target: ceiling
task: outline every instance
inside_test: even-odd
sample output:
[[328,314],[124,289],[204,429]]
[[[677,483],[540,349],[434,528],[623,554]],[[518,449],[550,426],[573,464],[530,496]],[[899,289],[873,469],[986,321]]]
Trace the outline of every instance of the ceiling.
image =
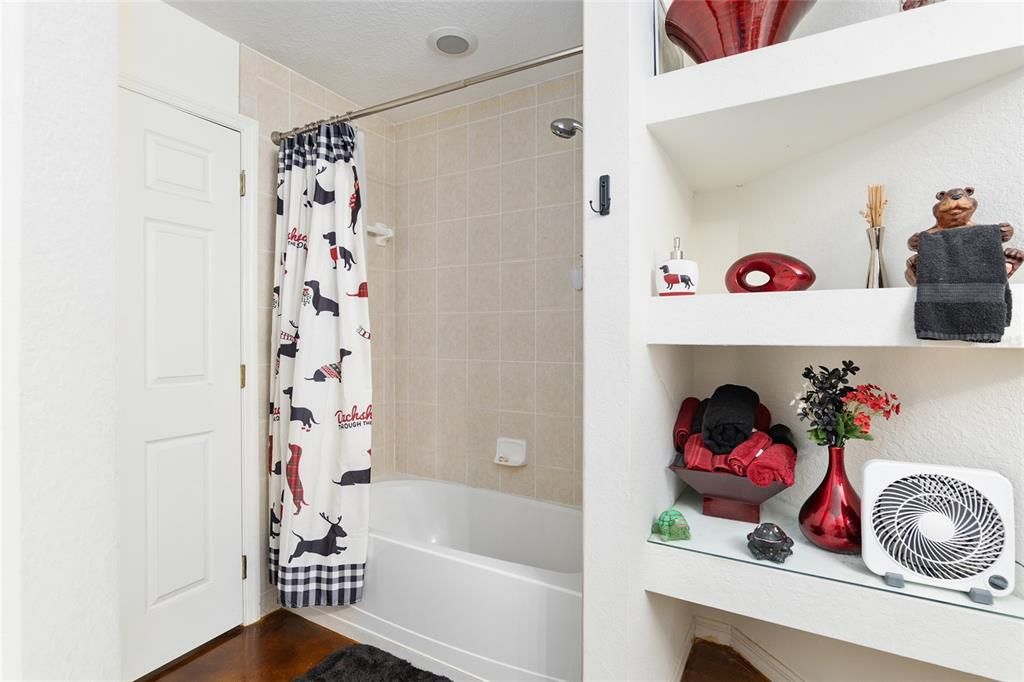
[[[337,0],[307,1],[169,0],[172,5],[209,26],[363,106],[367,106],[575,46],[582,43],[582,0]],[[401,121],[580,69],[580,58],[573,58],[394,110],[385,115],[392,121]],[[427,43],[427,36],[438,27],[458,26],[475,34],[480,44],[472,54],[456,57],[438,54]]]

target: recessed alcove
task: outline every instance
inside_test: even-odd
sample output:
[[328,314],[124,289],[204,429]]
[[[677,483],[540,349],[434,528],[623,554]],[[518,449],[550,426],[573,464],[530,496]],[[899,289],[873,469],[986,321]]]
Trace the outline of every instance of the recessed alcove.
[[[1024,429],[1024,376],[1020,374],[1021,351],[981,352],[974,348],[759,347],[681,346],[652,351],[656,371],[665,375],[667,393],[678,393],[676,407],[686,396],[707,397],[721,384],[734,383],[752,387],[772,413],[772,422],[788,425],[795,434],[799,452],[795,485],[774,499],[796,508],[812,492],[824,474],[826,462],[824,449],[812,443],[806,435],[805,424],[799,421],[791,401],[802,385],[801,370],[808,365],[839,366],[843,360],[853,359],[861,369],[852,383],[874,383],[900,396],[903,412],[889,421],[874,419],[872,441],[854,440],[847,443],[847,468],[855,487],[861,488],[861,466],[871,458],[993,469],[1017,484],[1024,479],[1024,464],[1015,445]],[[1024,547],[1024,504],[1016,505],[1017,547]],[[672,459],[671,424],[664,425],[664,467]],[[1024,571],[1020,570],[1020,592],[1024,597]],[[673,381],[680,375],[687,377],[681,382]]]
[[[915,347],[669,345],[648,345],[653,371],[659,376],[660,392],[671,397],[676,407],[686,396],[707,397],[721,384],[736,383],[752,387],[772,413],[772,421],[792,428],[798,447],[796,483],[762,505],[761,520],[778,523],[796,542],[793,555],[783,566],[754,560],[746,550],[746,536],[756,524],[703,516],[699,495],[678,485],[673,474],[665,468],[658,474],[681,493],[673,505],[684,513],[692,529],[691,541],[663,542],[640,527],[635,531],[647,541],[642,554],[642,586],[653,593],[935,663],[1000,678],[1013,668],[1002,651],[1007,641],[993,634],[1008,634],[1024,622],[1024,569],[1017,563],[1015,594],[996,599],[994,606],[976,606],[964,593],[917,585],[895,590],[867,569],[859,557],[832,554],[811,546],[800,534],[796,512],[824,475],[827,459],[824,449],[810,441],[790,402],[802,386],[801,369],[807,365],[837,366],[845,359],[852,359],[862,368],[854,383],[875,383],[900,395],[903,412],[890,421],[874,420],[872,441],[853,440],[847,443],[847,470],[856,489],[863,490],[862,466],[875,458],[996,470],[1018,486],[1024,478],[1024,467],[1015,445],[1024,431],[1024,378],[1020,373],[1020,351],[990,352],[977,347]],[[647,468],[666,467],[674,456],[669,424],[664,424],[659,452],[643,457]],[[837,625],[834,615],[844,604],[857,605],[865,628]],[[970,653],[949,654],[949,628],[972,641]],[[1014,515],[1016,547],[1024,546],[1024,505],[1017,504]],[[913,623],[921,637],[900,641],[891,637]],[[731,296],[754,299],[758,293]]]

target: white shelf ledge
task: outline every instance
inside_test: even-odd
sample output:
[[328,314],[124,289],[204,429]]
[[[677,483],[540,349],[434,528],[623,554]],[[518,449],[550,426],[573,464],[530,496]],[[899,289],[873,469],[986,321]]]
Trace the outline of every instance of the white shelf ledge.
[[902,589],[891,588],[865,568],[859,557],[835,555],[812,546],[801,534],[796,521],[797,509],[771,499],[762,506],[761,520],[779,524],[795,541],[794,553],[783,565],[754,560],[746,548],[746,535],[756,524],[702,516],[699,496],[688,490],[676,504],[691,525],[692,540],[666,543],[652,537],[645,547],[642,581],[647,591],[977,674],[1000,679],[1024,679],[1024,658],[1020,654],[1020,643],[1024,638],[1024,599],[1018,594],[997,599],[990,608],[970,602],[966,594],[909,583]]
[[677,164],[693,190],[705,190],[741,185],[769,171],[1024,66],[1024,2],[968,2],[950,1],[859,23],[654,77],[647,84],[647,127]]
[[[930,347],[995,349],[1024,348],[1024,314],[1019,309],[1024,303],[1024,283],[1010,286],[1017,309],[999,344],[976,344],[952,341],[922,341],[916,338],[913,323],[913,315],[916,290],[909,287],[870,290],[858,289],[736,294],[699,294],[681,297],[652,297],[647,308],[647,343],[653,345],[855,347]],[[834,320],[834,311],[841,311],[841,321]]]

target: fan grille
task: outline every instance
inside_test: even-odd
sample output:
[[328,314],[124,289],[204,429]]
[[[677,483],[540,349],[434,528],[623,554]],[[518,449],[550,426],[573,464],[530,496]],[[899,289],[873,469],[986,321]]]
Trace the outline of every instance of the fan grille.
[[[893,481],[879,494],[872,508],[872,525],[879,544],[891,558],[904,567],[920,575],[936,579],[957,580],[973,577],[993,565],[1002,553],[1005,541],[1005,526],[994,505],[978,490],[964,481],[939,474],[916,474]],[[929,537],[921,522],[937,514],[945,518],[951,531],[941,538]]]

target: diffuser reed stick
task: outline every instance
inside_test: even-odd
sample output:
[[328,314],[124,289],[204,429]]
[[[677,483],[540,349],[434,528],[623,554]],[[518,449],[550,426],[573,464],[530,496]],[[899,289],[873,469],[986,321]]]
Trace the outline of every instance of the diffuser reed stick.
[[859,213],[864,216],[870,228],[879,228],[883,227],[884,212],[887,202],[884,185],[868,185],[868,199],[866,210]]

